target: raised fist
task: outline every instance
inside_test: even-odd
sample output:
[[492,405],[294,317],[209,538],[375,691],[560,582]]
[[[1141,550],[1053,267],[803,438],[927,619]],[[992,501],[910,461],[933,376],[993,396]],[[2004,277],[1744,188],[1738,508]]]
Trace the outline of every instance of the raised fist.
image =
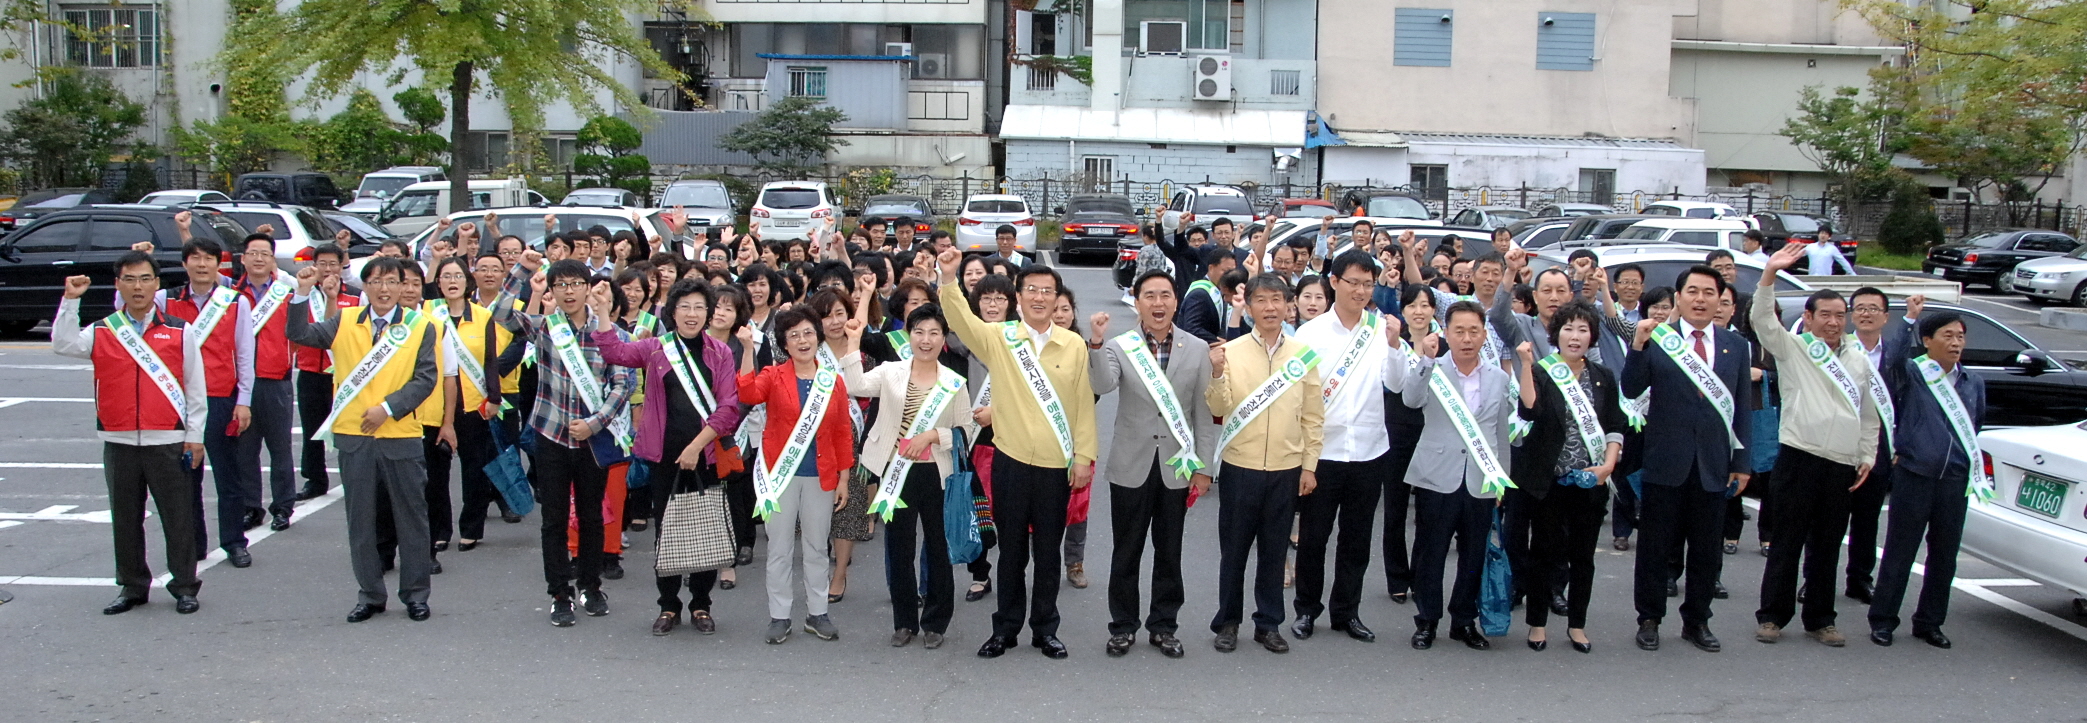
[[1387,344],[1392,347],[1396,348],[1400,342],[1401,335],[1403,330],[1403,324],[1396,314],[1382,314],[1382,318]]
[[64,298],[69,299],[79,299],[91,285],[91,280],[87,275],[70,276],[65,279]]
[[1090,316],[1090,326],[1095,340],[1102,340],[1107,338],[1106,330],[1110,320],[1110,315],[1106,312],[1098,312]]
[[1213,378],[1220,378],[1225,375],[1227,366],[1226,350],[1220,345],[1212,345],[1210,349],[1210,361],[1212,369]]
[[533,271],[541,267],[545,258],[543,253],[533,249],[524,250],[519,264],[524,268]]
[[1428,333],[1420,342],[1417,346],[1418,352],[1422,357],[1432,358],[1436,356],[1440,347],[1440,335],[1437,333]]
[[1534,348],[1532,342],[1526,341],[1522,341],[1515,349],[1517,355],[1525,365],[1534,362]]
[[1642,348],[1651,337],[1654,330],[1658,324],[1656,320],[1646,319],[1638,322],[1635,329],[1633,344],[1633,348]]

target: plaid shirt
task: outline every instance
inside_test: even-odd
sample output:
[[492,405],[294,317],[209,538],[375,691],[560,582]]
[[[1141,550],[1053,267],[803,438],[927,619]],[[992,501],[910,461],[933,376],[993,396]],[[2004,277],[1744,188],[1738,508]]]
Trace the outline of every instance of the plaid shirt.
[[[515,302],[527,287],[531,273],[518,264],[504,283],[500,296],[493,306],[493,321],[535,343],[539,355],[537,400],[528,423],[530,429],[561,445],[578,448],[586,444],[572,437],[568,424],[574,420],[584,420],[597,434],[605,430],[611,418],[625,413],[634,384],[632,369],[608,365],[603,361],[589,329],[574,329],[574,339],[596,379],[605,385],[606,409],[590,411],[555,351],[546,315],[532,315],[520,310]],[[627,341],[629,336],[612,325],[620,337]]]
[[1159,365],[1163,370],[1167,368],[1171,355],[1171,349],[1173,341],[1173,330],[1171,325],[1166,337],[1154,337],[1148,334],[1140,334],[1144,337],[1146,349],[1152,354]]

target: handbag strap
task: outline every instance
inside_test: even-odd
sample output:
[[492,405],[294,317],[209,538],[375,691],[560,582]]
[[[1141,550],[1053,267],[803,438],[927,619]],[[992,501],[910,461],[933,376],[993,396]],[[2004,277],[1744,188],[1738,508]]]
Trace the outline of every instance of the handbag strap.
[[954,436],[952,448],[952,461],[956,473],[960,474],[972,471],[969,456],[970,452],[967,442],[966,435],[963,428],[952,426],[951,431]]

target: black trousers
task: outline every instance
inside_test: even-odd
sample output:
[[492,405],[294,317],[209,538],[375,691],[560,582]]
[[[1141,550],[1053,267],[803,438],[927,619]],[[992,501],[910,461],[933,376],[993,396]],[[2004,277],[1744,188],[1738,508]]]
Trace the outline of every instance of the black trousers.
[[300,470],[306,492],[324,494],[330,486],[325,443],[312,438],[331,410],[333,387],[333,374],[298,370],[296,374],[295,388],[299,421],[303,430]]
[[1253,620],[1256,630],[1275,631],[1286,617],[1282,603],[1282,585],[1292,523],[1302,468],[1262,471],[1224,463],[1216,481],[1219,499],[1219,609],[1210,626],[1214,633],[1241,623],[1243,618],[1244,579],[1249,551],[1255,553],[1254,611]]
[[1312,494],[1299,497],[1297,504],[1301,519],[1297,550],[1293,608],[1298,616],[1319,616],[1329,611],[1321,595],[1325,588],[1327,544],[1337,523],[1340,531],[1334,554],[1333,584],[1330,597],[1331,623],[1342,624],[1357,619],[1364,578],[1367,572],[1377,504],[1385,486],[1382,481],[1390,451],[1374,459],[1355,462],[1320,460],[1316,468],[1317,486]]
[[292,382],[287,379],[255,378],[251,395],[251,426],[236,439],[242,482],[251,501],[259,502],[262,489],[261,453],[264,445],[271,461],[266,477],[269,502],[267,509],[272,513],[288,515],[294,511],[296,489],[292,477],[295,459],[292,455],[291,432],[295,393]]
[[1852,588],[1857,583],[1868,584],[1873,583],[1879,539],[1881,510],[1893,487],[1893,466],[1880,445],[1879,459],[1874,463],[1866,481],[1851,494],[1849,505],[1848,541],[1846,579]]
[[[456,455],[461,467],[462,481],[462,507],[457,516],[457,534],[463,540],[483,540],[487,509],[489,503],[505,513],[508,507],[485,471],[496,453],[490,425],[494,424],[474,412],[468,413],[460,411],[456,421],[457,450]],[[438,532],[437,540],[449,539]],[[446,523],[440,532],[447,532]]]
[[[888,586],[892,601],[894,630],[904,629],[924,632],[945,633],[953,614],[954,584],[944,527],[942,479],[936,464],[930,461],[912,464],[900,489],[900,498],[904,505],[896,510],[886,527],[885,552]],[[923,610],[915,563],[924,555],[927,561],[925,606]],[[919,543],[916,547],[916,524],[919,529]]]
[[[1527,568],[1532,579],[1523,588],[1529,591],[1548,591],[1558,587],[1561,568],[1566,583],[1568,628],[1584,629],[1594,580],[1594,558],[1609,500],[1609,485],[1598,485],[1592,488],[1553,485],[1543,499],[1532,498],[1532,540],[1530,549],[1534,556]],[[1550,606],[1546,600],[1534,599],[1525,606],[1525,620],[1530,627],[1542,627],[1548,624]]]
[[1665,588],[1669,577],[1670,558],[1675,547],[1686,544],[1684,600],[1680,612],[1684,625],[1703,625],[1710,617],[1714,586],[1720,576],[1723,559],[1720,537],[1727,500],[1723,490],[1706,490],[1696,481],[1697,471],[1692,467],[1678,486],[1644,481],[1639,505],[1641,534],[1634,573],[1634,598],[1639,621],[1662,621],[1667,611]]
[[1381,551],[1386,574],[1387,592],[1391,594],[1407,593],[1412,587],[1412,567],[1407,536],[1407,520],[1414,489],[1404,480],[1424,426],[1393,423],[1388,426],[1390,445],[1382,471],[1383,538]]
[[727,476],[724,481],[728,504],[734,525],[734,540],[737,548],[752,548],[755,543],[755,526],[758,522],[752,517],[755,495],[750,473],[743,471]]
[[[676,461],[678,453],[669,457],[663,452],[666,462],[636,462],[650,465],[649,476],[650,495],[645,497],[649,500],[650,515],[656,539],[663,533],[661,524],[665,508],[676,491],[702,489],[706,484],[697,471],[681,469]],[[689,593],[688,610],[693,611],[709,611],[712,605],[711,592],[719,576],[717,569],[684,575],[668,576],[654,576],[658,593],[657,604],[662,612],[678,612],[681,608],[680,592],[685,585]],[[687,440],[683,440],[681,445],[667,447],[674,450],[686,447]]]
[[[1025,607],[1033,636],[1055,636],[1060,622],[1057,600],[1061,578],[1060,565],[1070,487],[1069,470],[1028,465],[1002,453],[993,455],[993,514],[1001,545],[997,597],[998,608],[992,617],[995,635],[1012,641],[1022,630]],[[1034,555],[1034,597],[1030,599],[1024,577]]]
[[[427,470],[426,503],[429,517],[431,542],[450,540],[454,532],[450,486],[450,473],[456,452],[447,445],[438,443],[440,426],[423,426],[423,451]],[[460,431],[458,445],[462,444]]]
[[1139,622],[1141,564],[1148,536],[1153,550],[1152,601],[1143,626],[1151,633],[1174,634],[1178,629],[1178,614],[1185,597],[1181,571],[1181,553],[1189,488],[1166,488],[1163,475],[1169,473],[1156,454],[1145,480],[1136,488],[1113,483],[1109,487],[1113,546],[1108,585],[1111,636],[1137,633]]
[[[1613,515],[1611,522],[1611,536],[1618,538],[1628,538],[1636,531],[1638,496],[1628,480],[1628,475],[1618,475],[1612,477],[1610,483],[1612,487]],[[1642,477],[1641,473],[1633,473]]]
[[1548,591],[1533,584],[1535,580],[1529,571],[1532,528],[1538,499],[1518,488],[1510,488],[1501,494],[1501,543],[1509,564],[1512,599],[1519,603],[1526,596],[1536,597],[1538,602],[1548,605]]
[[1805,592],[1802,616],[1803,629],[1811,631],[1834,625],[1840,549],[1848,518],[1850,487],[1854,484],[1856,469],[1785,445],[1780,450],[1773,480],[1776,521],[1761,589],[1761,605],[1755,621],[1787,627],[1798,609],[1797,591],[1801,564]]
[[[567,447],[539,434],[536,442],[541,511],[541,543],[544,573],[548,593],[555,597],[573,593],[572,582],[576,576],[581,590],[599,589],[604,558],[602,506],[608,474],[597,462],[589,447]],[[573,557],[567,550],[568,521],[575,512],[578,518],[578,542],[577,571]]]
[[[205,455],[209,461],[209,470],[217,496],[219,547],[228,550],[247,546],[244,520],[249,510],[265,510],[265,502],[261,497],[259,481],[254,479],[251,484],[242,476],[244,466],[239,461],[239,437],[226,434],[226,430],[234,421],[235,397],[208,397],[206,426],[204,432]],[[205,546],[204,530],[199,526],[196,533],[200,550]],[[195,518],[201,523],[202,511],[199,498]],[[194,471],[200,481],[202,469]]]
[[1912,619],[1914,632],[1938,630],[1945,622],[1967,510],[1968,476],[1939,479],[1914,475],[1901,468],[1894,471],[1887,532],[1876,590],[1867,616],[1872,630],[1895,631],[1901,622],[1899,613],[1912,566],[1924,538],[1927,548],[1923,583]]
[[146,553],[144,521],[148,493],[157,506],[164,539],[167,567],[172,576],[167,586],[170,595],[195,595],[201,586],[197,573],[197,550],[193,529],[193,476],[184,468],[182,444],[139,446],[103,442],[104,474],[111,510],[116,580],[123,598],[146,600],[153,580]]
[[1485,563],[1486,538],[1490,530],[1495,500],[1475,497],[1463,489],[1445,493],[1415,487],[1416,529],[1413,558],[1413,600],[1416,606],[1415,625],[1424,628],[1434,628],[1444,614],[1443,576],[1453,539],[1458,556],[1458,563],[1447,608],[1453,625],[1471,624],[1477,619],[1481,579]]

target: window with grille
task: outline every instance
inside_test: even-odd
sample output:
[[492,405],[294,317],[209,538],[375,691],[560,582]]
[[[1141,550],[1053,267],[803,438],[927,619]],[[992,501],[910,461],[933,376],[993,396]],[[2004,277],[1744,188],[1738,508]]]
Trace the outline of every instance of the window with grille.
[[1410,187],[1429,200],[1446,200],[1449,185],[1447,177],[1447,165],[1440,165],[1415,164],[1410,166]]
[[788,68],[789,95],[793,97],[802,97],[823,98],[827,97],[827,67],[805,67],[793,66]]
[[157,67],[160,61],[159,24],[156,10],[149,9],[108,8],[69,9],[64,12],[65,20],[78,30],[67,33],[65,44],[66,61],[72,65],[99,68],[126,68]]
[[1278,96],[1296,96],[1300,94],[1301,71],[1294,70],[1272,70],[1270,74],[1271,84],[1270,94]]
[[1093,192],[1105,191],[1107,186],[1114,178],[1113,164],[1114,158],[1105,156],[1084,156],[1083,161],[1082,176],[1081,180],[1088,191]]

